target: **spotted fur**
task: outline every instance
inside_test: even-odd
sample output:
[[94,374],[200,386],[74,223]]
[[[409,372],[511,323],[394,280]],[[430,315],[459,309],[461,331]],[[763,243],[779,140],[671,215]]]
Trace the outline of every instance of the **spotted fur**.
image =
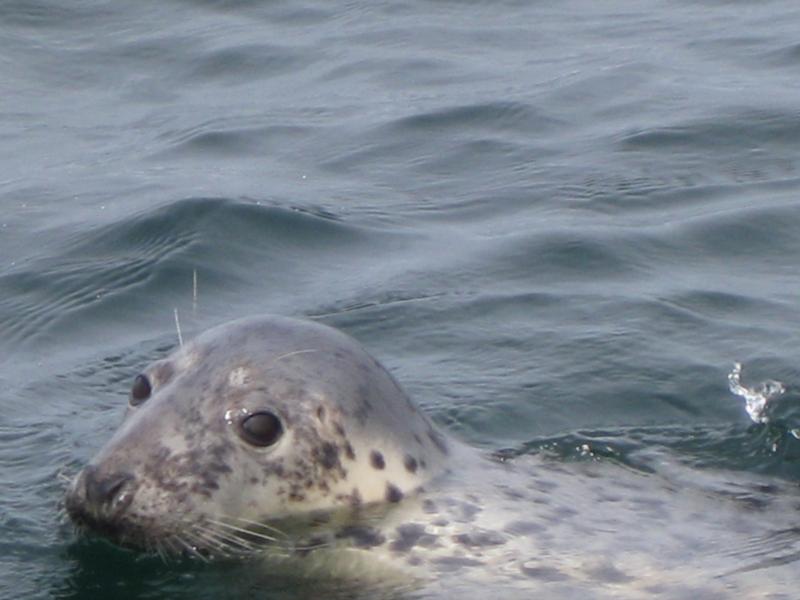
[[[728,492],[725,480],[679,490],[667,481],[604,464],[568,466],[531,457],[511,463],[494,461],[442,433],[410,400],[391,375],[352,339],[324,325],[276,317],[256,317],[216,327],[143,371],[149,387],[141,383],[119,429],[72,483],[66,498],[67,511],[76,523],[124,545],[165,554],[184,553],[205,560],[219,556],[258,556],[282,572],[348,574],[364,585],[364,573],[377,573],[380,579],[428,587],[428,595],[469,598],[489,583],[505,597],[580,597],[603,598],[731,598],[792,597],[797,580],[793,570],[752,540],[767,530],[792,527],[773,516],[794,514],[798,494],[779,495],[775,486]],[[278,440],[259,448],[240,434],[243,421],[261,411],[278,417],[281,427]],[[754,562],[750,553],[732,554],[743,536],[770,577],[749,577]],[[713,545],[696,533],[702,527],[718,533]],[[768,580],[771,597],[763,590]]]

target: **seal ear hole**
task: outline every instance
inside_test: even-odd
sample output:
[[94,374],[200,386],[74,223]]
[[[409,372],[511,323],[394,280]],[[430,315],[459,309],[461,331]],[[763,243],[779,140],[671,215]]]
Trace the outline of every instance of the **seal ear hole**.
[[135,377],[131,390],[130,397],[130,402],[131,406],[137,406],[141,404],[149,398],[152,391],[149,379],[144,374],[140,374]]
[[239,430],[241,438],[252,445],[262,447],[267,447],[276,443],[280,438],[283,432],[283,427],[279,418],[271,412],[267,411],[260,411],[247,416],[241,421]]

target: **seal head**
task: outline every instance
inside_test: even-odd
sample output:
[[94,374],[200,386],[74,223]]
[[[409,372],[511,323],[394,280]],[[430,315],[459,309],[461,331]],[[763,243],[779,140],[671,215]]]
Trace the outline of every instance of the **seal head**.
[[222,531],[244,531],[248,524],[268,523],[292,517],[342,510],[356,513],[368,504],[394,504],[444,470],[450,443],[413,404],[391,375],[352,338],[321,324],[280,317],[266,316],[239,320],[211,329],[163,360],[155,362],[134,379],[124,422],[94,459],[74,479],[66,496],[66,508],[73,521],[125,545],[155,550],[196,553],[221,546]]

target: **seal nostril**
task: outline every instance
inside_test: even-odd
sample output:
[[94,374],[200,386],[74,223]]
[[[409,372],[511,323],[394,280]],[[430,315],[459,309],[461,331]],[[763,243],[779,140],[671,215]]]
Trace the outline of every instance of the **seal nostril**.
[[130,473],[112,473],[108,475],[101,475],[96,467],[88,466],[84,477],[87,502],[98,508],[112,507],[116,510],[120,510],[130,503],[133,494],[129,493],[130,485],[134,478]]

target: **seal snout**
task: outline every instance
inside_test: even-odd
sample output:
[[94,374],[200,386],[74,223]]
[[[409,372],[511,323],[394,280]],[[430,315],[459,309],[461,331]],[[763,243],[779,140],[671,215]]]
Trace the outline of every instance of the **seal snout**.
[[90,465],[86,467],[83,477],[86,501],[97,512],[103,511],[115,514],[123,511],[131,503],[133,496],[133,487],[134,477],[130,473],[122,472],[103,474],[95,467]]
[[96,527],[102,523],[109,524],[119,517],[123,515],[132,502],[135,490],[135,479],[132,474],[125,472],[115,472],[107,473],[93,465],[88,465],[78,476],[67,497],[66,508],[73,520]]

